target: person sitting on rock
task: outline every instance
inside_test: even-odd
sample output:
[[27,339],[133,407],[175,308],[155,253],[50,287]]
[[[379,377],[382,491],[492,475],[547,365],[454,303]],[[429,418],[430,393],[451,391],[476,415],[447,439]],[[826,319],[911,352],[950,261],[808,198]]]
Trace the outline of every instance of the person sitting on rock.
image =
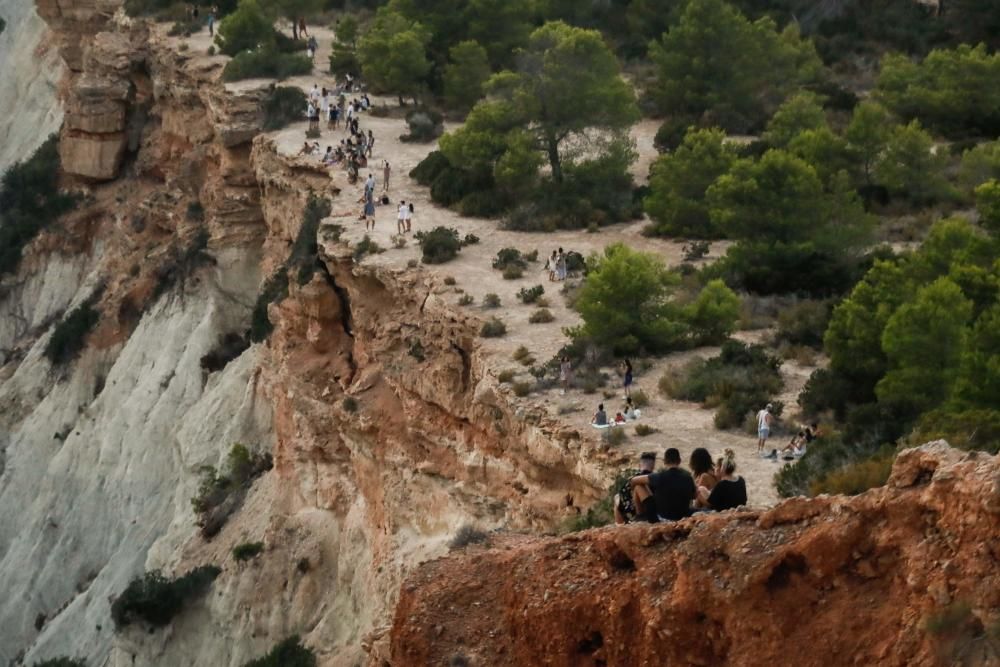
[[625,406],[624,404],[623,410],[625,417],[629,420],[637,420],[641,415],[641,411],[635,408],[631,397],[626,397]]
[[735,455],[732,449],[726,449],[715,474],[720,478],[710,493],[700,494],[700,498],[708,508],[717,511],[722,511],[746,505],[747,501],[746,483],[742,477],[735,475],[736,468]]
[[665,469],[655,473],[634,477],[629,482],[633,488],[644,486],[651,492],[654,499],[657,513],[660,520],[677,521],[690,515],[692,502],[696,497],[697,490],[693,479],[687,471],[680,468],[681,460],[679,451],[675,448],[668,448],[664,454]]
[[607,414],[605,411],[604,405],[605,404],[601,403],[592,418],[591,424],[598,426],[607,426],[608,424]]
[[614,508],[615,521],[619,525],[638,521],[657,522],[657,517],[655,503],[647,487],[632,487],[629,482],[634,476],[648,475],[654,471],[656,455],[652,452],[645,452],[640,455],[639,469],[632,471],[619,489],[615,497]]
[[807,441],[807,437],[805,431],[799,431],[782,450],[782,458],[785,460],[791,460],[802,456],[805,452]]
[[713,490],[717,483],[716,470],[711,454],[704,448],[697,448],[690,454],[689,463],[696,485],[698,494],[694,506],[699,509],[707,508],[707,503],[704,499]]
[[620,424],[624,424],[627,420],[621,411],[620,411],[615,414],[614,422],[616,425]]

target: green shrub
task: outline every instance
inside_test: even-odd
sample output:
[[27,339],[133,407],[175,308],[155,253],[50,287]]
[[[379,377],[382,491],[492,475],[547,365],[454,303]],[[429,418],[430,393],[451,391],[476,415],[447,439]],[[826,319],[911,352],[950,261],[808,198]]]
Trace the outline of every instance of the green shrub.
[[893,453],[888,455],[880,456],[852,463],[833,471],[814,481],[810,485],[810,494],[815,496],[821,494],[833,494],[856,495],[875,487],[884,486],[890,474],[895,457]]
[[483,544],[489,542],[489,534],[473,526],[467,524],[461,526],[449,543],[449,548],[452,550],[463,548],[472,544]]
[[830,318],[830,306],[828,301],[803,300],[781,311],[778,316],[776,337],[778,341],[786,342],[793,345],[805,345],[813,347],[820,347]]
[[354,413],[358,411],[359,405],[357,400],[353,397],[345,397],[342,402],[342,406],[345,411],[350,413]]
[[533,388],[533,384],[530,382],[517,382],[512,384],[512,389],[514,393],[517,397],[524,397],[530,394]]
[[268,94],[262,103],[263,119],[263,127],[264,131],[272,131],[284,128],[294,122],[302,120],[303,112],[307,105],[307,96],[300,88],[292,86],[275,86]]
[[690,330],[691,345],[719,344],[727,338],[735,328],[739,317],[741,303],[739,297],[720,280],[716,279],[708,282],[692,303],[683,307],[682,316]]
[[501,300],[498,294],[493,293],[489,293],[484,296],[483,301],[483,306],[490,309],[499,308],[501,305]]
[[503,337],[506,333],[506,325],[500,320],[496,318],[492,318],[483,324],[480,331],[480,335],[487,338],[496,337]]
[[154,270],[155,283],[151,298],[155,299],[166,293],[178,285],[184,286],[187,279],[201,266],[214,264],[215,260],[207,251],[209,236],[208,230],[202,226],[186,244],[175,243],[170,246],[162,262]]
[[602,498],[585,512],[567,521],[562,527],[563,532],[573,532],[608,525],[614,522],[614,498],[622,486],[633,475],[632,471],[623,471],[617,475]]
[[463,246],[473,245],[480,242],[480,238],[472,233],[467,233],[461,242]]
[[510,383],[516,376],[516,371],[507,369],[503,371],[498,374],[498,381],[501,383]]
[[281,267],[265,282],[258,297],[251,315],[250,340],[254,342],[263,342],[273,330],[273,325],[268,316],[268,306],[272,303],[281,302],[288,294],[288,282],[287,271],[286,267]]
[[14,164],[5,171],[0,179],[0,276],[14,272],[20,263],[23,250],[37,235],[58,217],[72,209],[78,197],[61,192],[59,188],[60,159],[58,149],[58,135],[52,135],[41,145],[29,159]]
[[512,358],[516,361],[520,361],[530,356],[531,354],[530,350],[526,346],[520,345],[512,354]]
[[116,597],[111,605],[111,613],[116,629],[121,629],[136,621],[142,621],[154,627],[166,626],[183,608],[187,603],[205,594],[213,581],[222,572],[218,567],[209,565],[196,568],[176,579],[167,579],[157,570],[151,571],[136,579],[132,580],[122,594]]
[[353,253],[354,261],[359,263],[366,255],[373,254],[377,254],[383,252],[383,250],[367,233],[357,245],[356,245]]
[[308,74],[312,72],[312,61],[305,55],[281,53],[272,47],[265,47],[257,50],[240,52],[227,63],[223,71],[222,77],[223,81],[234,81],[253,78],[272,78],[280,80],[295,76]]
[[339,77],[343,77],[348,74],[357,74],[360,70],[360,64],[354,49],[340,44],[334,43],[329,58],[329,72]]
[[523,277],[523,269],[517,266],[509,266],[504,268],[502,274],[503,279],[508,280],[514,280],[519,279]]
[[515,248],[507,247],[500,250],[492,262],[492,268],[499,270],[503,270],[513,266],[522,269],[527,268],[527,261],[520,251]]
[[446,276],[443,280],[444,285],[452,286],[456,285],[456,279],[452,276]]
[[242,667],[316,667],[317,661],[315,654],[312,650],[303,646],[298,635],[294,635],[285,639],[276,645],[263,657],[246,662]]
[[44,349],[44,356],[54,365],[62,365],[73,361],[85,347],[87,336],[100,320],[100,312],[92,306],[100,296],[94,295],[89,298],[72,311],[56,325]]
[[406,114],[408,133],[399,138],[405,142],[427,143],[440,137],[443,132],[443,116],[438,112],[428,109],[415,109]]
[[440,176],[447,173],[451,168],[450,164],[448,160],[441,151],[435,150],[430,153],[416,166],[410,171],[409,176],[421,185],[430,186]]
[[246,542],[235,546],[232,551],[234,559],[238,561],[246,561],[251,559],[262,553],[264,549],[264,545],[263,542]]
[[525,304],[530,304],[536,302],[541,297],[544,292],[544,287],[541,285],[536,285],[530,288],[521,288],[517,294],[518,298]]
[[230,515],[238,509],[246,490],[255,478],[272,467],[273,463],[270,454],[251,453],[244,445],[236,443],[231,448],[227,456],[225,470],[220,475],[213,466],[204,466],[201,471],[202,477],[197,493],[191,500],[192,507],[196,515],[196,524],[200,527],[203,537],[210,537],[218,533]]
[[551,311],[545,308],[541,308],[534,311],[529,317],[529,323],[534,324],[539,324],[552,322],[555,318]]
[[763,347],[756,345],[749,346],[737,341],[727,341],[723,345],[719,355],[708,360],[696,362],[685,368],[685,376],[678,387],[674,389],[676,398],[718,405],[715,420],[716,427],[721,429],[741,426],[747,413],[761,409],[783,387],[779,371],[781,360],[768,354]]
[[474,303],[474,297],[469,294],[463,294],[458,300],[458,305],[463,306],[468,306]]
[[655,428],[646,424],[637,424],[635,427],[635,431],[636,435],[640,437],[644,437],[658,432],[659,431]]
[[215,40],[223,54],[233,56],[243,52],[255,49],[260,45],[269,46],[273,45],[275,32],[272,20],[257,0],[240,0],[238,8],[219,23]]
[[461,249],[462,245],[457,229],[438,226],[427,232],[418,232],[415,236],[422,250],[422,261],[426,264],[439,264],[447,262],[455,258]]

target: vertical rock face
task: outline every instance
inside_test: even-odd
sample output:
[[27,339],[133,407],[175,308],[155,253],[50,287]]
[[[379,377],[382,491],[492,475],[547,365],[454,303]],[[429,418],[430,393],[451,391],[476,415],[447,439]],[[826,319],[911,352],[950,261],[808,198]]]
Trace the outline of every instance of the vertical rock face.
[[27,158],[50,134],[57,131],[62,118],[62,107],[57,98],[57,87],[65,69],[54,41],[54,34],[38,16],[33,3],[20,0],[0,0],[0,17],[6,21],[6,27],[0,34],[0,145],[0,174],[16,161]]

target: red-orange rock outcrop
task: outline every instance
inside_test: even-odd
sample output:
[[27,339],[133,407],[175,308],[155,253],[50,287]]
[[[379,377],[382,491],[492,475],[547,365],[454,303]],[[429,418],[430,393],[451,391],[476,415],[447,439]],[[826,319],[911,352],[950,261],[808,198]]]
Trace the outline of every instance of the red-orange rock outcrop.
[[856,496],[789,500],[768,511],[745,511],[701,515],[678,523],[604,528],[556,538],[494,535],[492,548],[474,547],[419,567],[404,583],[391,632],[391,656],[384,660],[392,665],[735,665],[1000,665],[1000,457],[956,451],[939,441],[900,454],[887,486]]

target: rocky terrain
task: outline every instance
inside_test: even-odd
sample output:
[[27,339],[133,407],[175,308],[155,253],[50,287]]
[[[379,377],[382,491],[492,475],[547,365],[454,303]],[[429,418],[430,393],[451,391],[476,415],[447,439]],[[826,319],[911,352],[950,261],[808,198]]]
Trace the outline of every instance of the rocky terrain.
[[[524,283],[503,283],[489,267],[489,258],[505,245],[540,249],[560,244],[586,252],[620,237],[639,242],[640,222],[601,233],[514,234],[431,207],[427,193],[405,175],[433,146],[400,143],[400,118],[365,118],[395,168],[393,196],[418,202],[417,225],[446,224],[484,237],[444,268],[411,267],[417,247],[391,248],[391,213],[372,236],[389,251],[357,260],[356,194],[343,175],[295,156],[305,124],[264,134],[259,105],[270,81],[219,82],[225,57],[206,55],[209,37],[170,38],[166,26],[127,18],[116,0],[38,0],[37,16],[0,10],[10,23],[0,39],[0,56],[40,59],[12,84],[19,92],[0,129],[22,143],[0,142],[0,168],[28,153],[59,126],[63,185],[82,194],[78,207],[29,245],[17,273],[0,279],[0,591],[0,664],[29,664],[55,656],[82,656],[92,665],[242,665],[290,634],[299,634],[324,665],[442,664],[462,655],[476,664],[753,664],[788,660],[821,665],[808,650],[849,651],[863,664],[932,664],[940,647],[969,646],[970,661],[988,655],[996,552],[977,536],[996,532],[997,462],[930,446],[901,458],[891,486],[855,499],[792,500],[772,509],[698,518],[679,525],[598,530],[562,538],[541,538],[602,496],[614,472],[640,450],[663,447],[662,439],[632,439],[619,451],[608,451],[587,425],[596,396],[552,391],[523,399],[498,380],[516,346],[529,343],[543,361],[556,353],[576,315],[552,292],[555,323],[528,326],[526,309],[506,309],[511,335],[500,341],[479,339],[483,310],[458,306],[459,295],[498,292],[509,306]],[[208,596],[158,631],[132,627],[115,633],[108,606],[130,580],[153,568],[174,576],[206,563],[223,568]],[[274,459],[216,535],[201,532],[191,505],[208,464],[221,469],[234,443]],[[685,455],[712,433],[712,445],[751,451],[754,441],[737,433],[714,433],[708,410],[654,396],[648,423],[669,431]],[[43,354],[56,323],[82,303],[93,303],[101,318],[75,362],[55,365]],[[266,306],[273,331],[264,343],[247,340],[259,295],[281,269],[290,271],[288,294]],[[774,505],[773,463],[743,460],[756,508]],[[969,608],[959,631],[936,643],[920,629],[926,618],[961,603]],[[488,530],[490,543],[438,560],[461,527]],[[330,198],[333,210],[313,235],[302,218],[311,194]],[[642,179],[652,157],[653,123],[636,126]],[[262,541],[262,556],[244,564],[233,559],[234,545]],[[665,366],[687,360],[682,354],[637,374],[646,391]],[[809,371],[788,363],[786,394],[793,397]],[[680,258],[680,243],[646,240],[672,264]],[[772,621],[759,616],[762,599],[773,606]],[[852,624],[824,632],[841,615]],[[518,582],[496,574],[518,568]],[[308,88],[312,76],[290,82]]]
[[[557,538],[494,535],[488,549],[477,545],[420,567],[404,582],[391,633],[391,664],[592,665],[995,665],[1000,659],[1000,580],[1000,550],[994,538],[1000,525],[1000,457],[958,452],[939,442],[904,451],[898,458],[887,486],[852,498],[791,499],[767,511],[738,511],[697,517],[670,525],[613,527]],[[517,578],[495,577],[497,571],[518,571]]]

